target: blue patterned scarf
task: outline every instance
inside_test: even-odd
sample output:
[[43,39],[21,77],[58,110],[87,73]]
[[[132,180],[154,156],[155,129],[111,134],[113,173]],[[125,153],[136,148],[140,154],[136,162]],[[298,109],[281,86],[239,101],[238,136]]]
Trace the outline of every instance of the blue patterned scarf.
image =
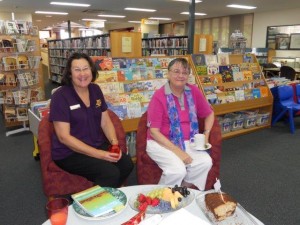
[[[179,147],[183,150],[185,150],[184,140],[178,112],[174,99],[173,95],[171,92],[170,94],[166,94],[168,111],[170,122],[170,139],[172,143]],[[199,133],[198,122],[196,113],[196,109],[193,98],[191,92],[191,90],[186,90],[185,89],[184,94],[187,98],[189,111],[190,125],[190,137],[192,137],[197,133]]]

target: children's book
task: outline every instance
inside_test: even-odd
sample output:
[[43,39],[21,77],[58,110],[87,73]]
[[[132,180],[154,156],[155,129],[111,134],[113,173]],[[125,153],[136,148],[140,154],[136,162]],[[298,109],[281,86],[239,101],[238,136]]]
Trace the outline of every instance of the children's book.
[[195,66],[195,68],[198,76],[199,75],[207,75],[207,66],[203,65],[204,66]]
[[261,93],[261,97],[268,97],[268,87],[266,86],[260,86],[259,88]]
[[245,88],[244,93],[245,100],[253,99],[254,98],[252,93],[252,89],[246,89]]
[[104,188],[97,185],[93,187],[75,194],[71,195],[72,199],[88,214],[93,217],[98,217],[110,213],[114,211],[117,212],[124,208],[125,207],[121,201],[115,197],[108,191]]
[[259,88],[253,88],[252,91],[253,98],[260,98],[261,97],[261,93]]
[[94,81],[98,83],[109,82],[117,82],[117,71],[111,70],[113,71],[98,71],[98,76],[96,80]]
[[215,86],[207,86],[203,87],[203,88],[205,96],[206,95],[215,94],[215,90],[216,90]]
[[210,95],[206,95],[206,98],[207,100],[211,105],[218,104],[218,101],[217,94],[208,94]]
[[230,92],[225,92],[225,96],[227,104],[228,103],[235,102],[236,101],[235,96],[235,95],[234,91],[228,91]]
[[218,104],[223,104],[228,103],[226,101],[226,97],[225,92],[219,92],[221,93],[217,93]]
[[203,54],[192,54],[192,58],[193,62],[196,67],[199,66],[205,66],[205,55]]
[[244,70],[243,72],[244,78],[244,80],[253,80],[253,78],[252,71],[248,70]]
[[217,54],[218,64],[221,65],[229,65],[229,53],[219,53]]
[[217,57],[217,55],[207,55],[209,54],[205,55],[205,61],[206,65],[214,64],[218,64]]
[[243,62],[248,63],[253,63],[253,58],[252,54],[248,53],[246,54],[244,54],[243,58]]
[[245,100],[244,91],[245,90],[235,90],[235,97],[236,101],[244,101]]
[[207,65],[207,74],[210,75],[218,74],[219,72],[219,67],[217,63],[213,64],[211,64]]
[[233,75],[233,80],[236,81],[240,81],[244,80],[244,76],[243,72],[234,72]]

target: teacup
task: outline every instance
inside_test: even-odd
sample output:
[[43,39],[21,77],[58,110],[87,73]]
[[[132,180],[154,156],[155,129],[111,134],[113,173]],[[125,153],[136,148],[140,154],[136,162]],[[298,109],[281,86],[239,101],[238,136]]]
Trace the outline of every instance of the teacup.
[[193,148],[198,149],[204,149],[205,147],[205,135],[203,134],[195,134],[194,137],[190,138],[190,142]]

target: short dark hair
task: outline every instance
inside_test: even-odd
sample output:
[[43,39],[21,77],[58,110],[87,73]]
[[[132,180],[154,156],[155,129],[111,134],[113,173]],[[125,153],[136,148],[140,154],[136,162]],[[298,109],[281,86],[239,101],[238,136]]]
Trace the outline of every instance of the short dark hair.
[[91,57],[84,53],[75,52],[69,57],[67,62],[66,65],[61,82],[61,85],[70,85],[72,84],[71,80],[71,68],[73,60],[86,59],[88,62],[92,72],[92,81],[93,83],[96,79],[98,74],[97,75],[97,70],[93,61],[91,58]]
[[190,72],[190,68],[188,60],[185,58],[176,58],[171,61],[170,62],[168,65],[168,70],[170,70],[174,64],[179,63],[186,69]]

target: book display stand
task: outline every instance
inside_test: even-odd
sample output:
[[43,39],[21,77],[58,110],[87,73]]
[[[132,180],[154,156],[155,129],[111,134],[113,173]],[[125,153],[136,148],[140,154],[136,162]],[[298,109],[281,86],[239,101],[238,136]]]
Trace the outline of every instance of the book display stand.
[[3,30],[0,37],[0,58],[1,62],[0,73],[0,102],[4,117],[4,123],[6,128],[11,128],[6,132],[6,136],[29,130],[28,123],[28,107],[30,102],[42,100],[44,98],[43,87],[41,76],[42,76],[40,64],[41,58],[39,48],[39,40],[37,28],[33,26],[31,22],[21,21],[5,21],[0,29]]
[[[196,81],[213,108],[216,116],[218,116],[222,131],[222,137],[227,138],[251,132],[271,126],[271,119],[273,102],[273,98],[255,55],[251,54],[230,54],[222,53],[219,55],[212,55],[196,54],[192,56],[194,70],[197,72]],[[215,68],[218,66],[217,70],[213,70],[212,67]]]

